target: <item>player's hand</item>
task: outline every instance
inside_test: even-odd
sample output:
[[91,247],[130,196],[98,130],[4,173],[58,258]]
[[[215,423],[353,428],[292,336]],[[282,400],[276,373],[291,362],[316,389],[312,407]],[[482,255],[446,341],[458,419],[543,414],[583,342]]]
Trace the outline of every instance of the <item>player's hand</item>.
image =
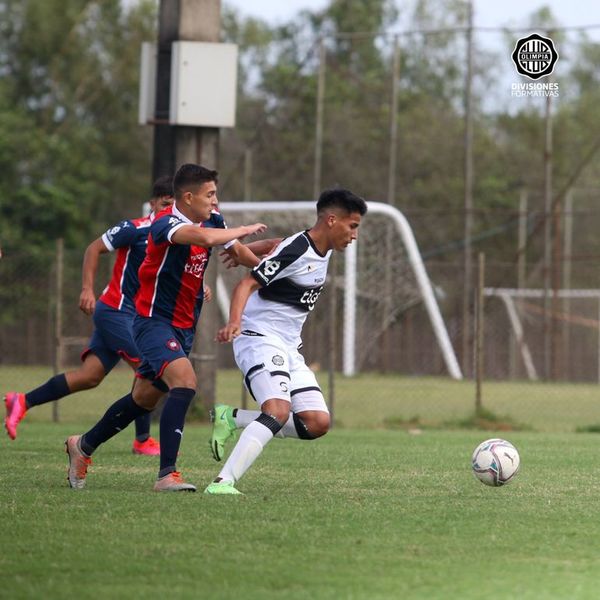
[[239,323],[233,323],[229,322],[226,326],[219,330],[215,338],[216,342],[225,343],[230,342],[241,334],[241,327]]
[[213,294],[212,290],[210,286],[206,284],[204,284],[204,301],[209,302],[211,302],[213,298]]
[[236,258],[232,255],[226,250],[219,253],[222,263],[226,266],[226,270],[232,268],[239,266],[239,263]]
[[79,302],[79,307],[81,311],[88,315],[90,315],[94,312],[96,300],[93,291],[84,288],[81,292]]
[[246,232],[237,238],[243,238],[247,236],[261,233],[267,230],[267,226],[262,223],[255,223],[255,224],[243,226],[244,231]]

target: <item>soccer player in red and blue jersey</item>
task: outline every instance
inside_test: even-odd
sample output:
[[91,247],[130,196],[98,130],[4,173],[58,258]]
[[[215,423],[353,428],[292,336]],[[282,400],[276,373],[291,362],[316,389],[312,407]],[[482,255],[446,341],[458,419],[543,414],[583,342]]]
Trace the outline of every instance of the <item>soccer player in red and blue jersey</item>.
[[[138,270],[145,256],[149,229],[155,214],[170,206],[173,202],[172,176],[163,176],[154,183],[150,202],[151,216],[122,221],[112,227],[88,246],[84,255],[82,271],[82,288],[79,305],[83,312],[93,316],[95,329],[87,347],[82,354],[82,364],[78,369],[54,376],[44,384],[27,393],[8,392],[5,397],[6,412],[5,427],[12,440],[16,438],[18,424],[29,409],[59,399],[76,392],[96,387],[121,359],[127,363],[135,370],[141,362],[141,357],[133,339],[132,325],[135,314],[134,298],[139,288]],[[159,455],[159,443],[150,436],[150,413],[136,418],[136,434],[132,449],[135,454]],[[97,302],[94,290],[94,282],[100,255],[116,251],[116,259],[111,279]]]
[[95,426],[83,435],[70,436],[65,443],[69,459],[68,484],[75,489],[83,488],[92,453],[102,444],[125,428],[136,418],[153,410],[163,393],[168,392],[160,422],[160,467],[154,490],[159,491],[196,491],[195,486],[184,481],[176,467],[176,459],[182,438],[186,413],[196,390],[196,375],[188,358],[203,300],[203,279],[212,246],[223,245],[235,256],[238,263],[250,267],[259,264],[259,259],[236,239],[264,231],[267,227],[260,223],[228,229],[217,209],[217,172],[195,164],[184,164],[174,176],[175,204],[157,216],[150,228],[146,256],[139,270],[140,288],[136,297],[136,315],[133,327],[135,341],[143,359],[132,392],[115,402]]

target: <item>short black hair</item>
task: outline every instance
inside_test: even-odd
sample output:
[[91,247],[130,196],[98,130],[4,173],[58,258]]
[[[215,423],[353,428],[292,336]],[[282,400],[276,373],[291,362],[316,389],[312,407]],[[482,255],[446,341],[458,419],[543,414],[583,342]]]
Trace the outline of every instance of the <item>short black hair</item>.
[[218,180],[218,172],[196,164],[189,163],[181,166],[176,173],[173,180],[174,193],[176,198],[180,198],[183,193],[204,183],[213,181],[217,184]]
[[152,190],[152,198],[158,198],[167,196],[169,197],[173,196],[173,177],[169,175],[164,176],[160,177],[153,183]]
[[349,214],[354,213],[358,213],[363,217],[368,210],[367,205],[364,199],[356,195],[352,192],[343,188],[333,188],[324,190],[319,197],[317,204],[317,213],[321,215],[324,210],[332,208],[338,208],[344,210]]

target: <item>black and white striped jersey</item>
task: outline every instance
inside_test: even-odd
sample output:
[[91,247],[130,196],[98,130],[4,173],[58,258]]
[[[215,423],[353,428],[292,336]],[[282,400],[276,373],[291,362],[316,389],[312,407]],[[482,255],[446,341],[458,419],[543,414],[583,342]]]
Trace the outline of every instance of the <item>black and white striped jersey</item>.
[[308,233],[303,230],[283,240],[273,253],[263,259],[259,265],[252,270],[252,274],[262,287],[251,295],[243,312],[242,331],[248,334],[257,333],[269,335],[274,334],[291,344],[300,344],[300,334],[308,313],[312,311],[325,283],[331,250],[324,255],[319,253]]

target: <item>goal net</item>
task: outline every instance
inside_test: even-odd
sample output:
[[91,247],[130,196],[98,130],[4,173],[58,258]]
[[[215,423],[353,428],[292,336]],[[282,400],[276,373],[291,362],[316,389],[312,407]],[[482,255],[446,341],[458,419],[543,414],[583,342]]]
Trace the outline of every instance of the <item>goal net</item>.
[[487,375],[494,378],[526,378],[532,381],[541,380],[600,381],[600,289],[569,289],[549,290],[529,288],[483,288],[486,299],[485,322],[486,343],[485,354]]
[[[447,374],[458,380],[462,376],[448,333],[410,227],[401,212],[386,204],[370,202],[368,215],[361,224],[358,242],[350,245],[343,254],[333,255],[327,283],[314,312],[304,327],[303,340],[308,360],[328,368],[332,364],[349,376],[370,368],[415,374]],[[265,222],[269,228],[266,237],[285,237],[313,225],[315,218],[315,202],[237,202],[220,204],[220,209],[230,227],[244,223]],[[244,271],[239,269],[225,269],[220,267],[217,283],[218,297],[224,320],[228,313],[228,302],[232,290]],[[429,363],[413,359],[416,353],[421,356],[424,349],[429,350]],[[409,324],[412,329],[413,349],[406,333]],[[417,364],[416,370],[408,367]]]

